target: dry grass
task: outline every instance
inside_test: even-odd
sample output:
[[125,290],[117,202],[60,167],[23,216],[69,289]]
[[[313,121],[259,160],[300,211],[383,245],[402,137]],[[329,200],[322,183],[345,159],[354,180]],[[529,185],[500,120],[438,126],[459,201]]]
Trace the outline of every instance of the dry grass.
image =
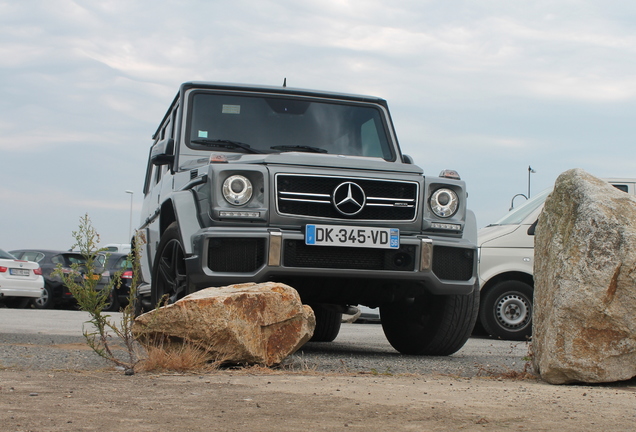
[[220,363],[216,362],[210,362],[205,352],[195,345],[187,343],[177,345],[173,344],[159,344],[146,347],[146,355],[137,365],[135,369],[141,372],[163,372],[167,371],[184,372],[210,372],[218,369]]

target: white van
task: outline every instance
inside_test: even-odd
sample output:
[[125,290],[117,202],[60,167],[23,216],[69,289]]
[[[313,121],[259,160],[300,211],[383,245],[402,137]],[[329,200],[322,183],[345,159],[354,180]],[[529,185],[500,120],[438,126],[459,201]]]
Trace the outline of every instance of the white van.
[[[525,340],[531,336],[532,325],[533,276],[534,254],[534,231],[545,201],[553,188],[549,188],[536,195],[519,207],[511,211],[498,221],[479,230],[478,234],[479,256],[478,268],[481,293],[479,321],[485,332],[494,337],[509,340]],[[636,179],[626,179],[610,178],[605,180],[624,192],[636,195]]]

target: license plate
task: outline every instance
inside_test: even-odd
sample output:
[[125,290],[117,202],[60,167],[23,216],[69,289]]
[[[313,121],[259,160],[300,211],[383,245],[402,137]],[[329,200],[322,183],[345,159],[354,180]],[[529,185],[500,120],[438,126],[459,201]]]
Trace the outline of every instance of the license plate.
[[29,276],[30,274],[30,270],[26,269],[10,268],[10,273],[11,275],[20,276]]
[[306,245],[314,245],[354,247],[378,248],[395,249],[399,248],[399,229],[391,228],[362,227],[356,226],[313,225],[312,225],[306,225],[305,239]]

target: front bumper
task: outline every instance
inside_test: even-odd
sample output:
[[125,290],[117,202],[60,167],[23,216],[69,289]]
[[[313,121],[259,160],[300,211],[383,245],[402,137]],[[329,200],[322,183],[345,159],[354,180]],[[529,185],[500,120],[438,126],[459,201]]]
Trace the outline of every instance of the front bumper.
[[420,285],[433,294],[468,294],[472,292],[476,283],[477,254],[475,245],[462,239],[422,236],[400,236],[400,250],[328,246],[305,246],[304,235],[301,231],[266,228],[212,228],[202,229],[192,237],[193,254],[185,259],[190,287],[195,290],[215,286],[220,286],[248,282],[260,282],[304,278],[332,278],[378,280],[388,283],[412,282]]

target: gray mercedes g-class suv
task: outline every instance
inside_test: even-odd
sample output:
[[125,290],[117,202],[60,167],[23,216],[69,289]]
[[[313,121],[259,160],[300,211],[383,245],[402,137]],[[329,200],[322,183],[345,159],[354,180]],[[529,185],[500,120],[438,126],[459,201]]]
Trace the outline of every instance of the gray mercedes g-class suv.
[[455,171],[445,170],[437,177],[426,176],[400,149],[385,99],[282,87],[193,82],[183,84],[153,137],[145,180],[141,232],[145,235],[139,303],[147,309],[166,299],[171,303],[190,293],[208,287],[247,282],[278,281],[296,288],[305,304],[313,306],[317,320],[313,341],[333,341],[339,332],[342,314],[356,304],[380,308],[383,331],[393,347],[404,354],[449,355],[460,349],[471,334],[478,312],[479,298],[476,245],[477,232],[474,214],[466,208],[466,187]]

